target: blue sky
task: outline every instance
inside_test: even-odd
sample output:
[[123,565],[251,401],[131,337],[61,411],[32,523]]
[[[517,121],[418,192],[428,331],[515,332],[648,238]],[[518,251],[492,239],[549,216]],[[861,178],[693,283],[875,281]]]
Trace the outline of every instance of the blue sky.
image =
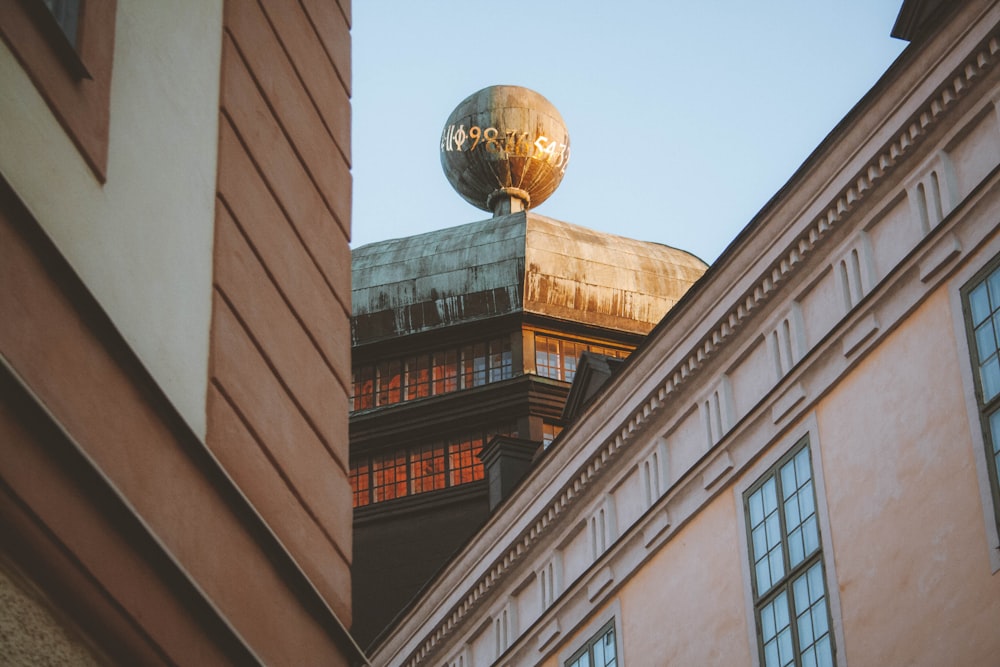
[[686,249],[711,263],[897,57],[907,43],[888,36],[902,0],[704,0],[684,3],[676,0],[562,1],[549,0],[453,1],[356,0],[353,4],[353,247],[489,218],[453,192],[441,169],[438,148],[441,130],[452,109],[469,94],[492,84],[522,85],[540,92],[560,110],[571,137],[572,159],[559,190],[535,212],[586,227]]

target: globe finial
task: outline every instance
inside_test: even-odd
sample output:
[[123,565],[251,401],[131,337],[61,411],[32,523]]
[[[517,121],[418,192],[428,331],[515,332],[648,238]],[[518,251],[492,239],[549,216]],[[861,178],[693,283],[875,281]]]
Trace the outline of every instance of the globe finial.
[[529,89],[517,86],[499,85],[485,88],[464,99],[449,116],[442,133],[440,145],[441,164],[450,183],[465,200],[481,209],[503,215],[539,205],[553,193],[560,183],[570,158],[570,139],[564,123],[557,109],[543,96]]

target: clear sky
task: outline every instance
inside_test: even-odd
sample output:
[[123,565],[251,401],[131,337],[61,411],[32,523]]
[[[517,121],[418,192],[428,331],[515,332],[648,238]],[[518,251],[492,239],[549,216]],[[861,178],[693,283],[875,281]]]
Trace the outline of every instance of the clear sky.
[[560,188],[535,210],[539,214],[598,230],[687,249],[711,263],[889,66],[907,44],[888,36],[902,0],[501,0],[354,0],[353,5],[353,247],[486,219],[490,215],[468,204],[451,189],[440,167],[439,138],[448,115],[468,95],[491,84],[514,84],[537,90],[559,109],[571,136],[572,158]]

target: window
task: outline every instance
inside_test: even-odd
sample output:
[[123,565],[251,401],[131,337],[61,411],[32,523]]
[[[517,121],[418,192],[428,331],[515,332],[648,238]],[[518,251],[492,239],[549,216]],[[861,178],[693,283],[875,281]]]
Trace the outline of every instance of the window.
[[563,427],[549,422],[543,422],[543,446],[547,448],[563,430]]
[[808,442],[804,441],[782,459],[744,494],[756,626],[761,663],[767,667],[834,664],[834,649],[810,457]]
[[617,646],[615,632],[614,619],[606,625],[577,652],[565,662],[565,667],[617,667]]
[[537,375],[568,382],[573,382],[579,357],[585,351],[617,358],[625,358],[630,354],[630,350],[609,347],[602,345],[567,340],[541,335],[535,335],[535,366]]
[[982,273],[975,277],[963,292],[967,330],[974,369],[976,394],[985,443],[988,473],[999,527],[1000,523],[1000,485],[997,480],[1000,469],[1000,353],[1000,264],[995,261]]
[[78,28],[78,23],[80,11],[80,0],[43,0],[43,4],[48,8],[59,27],[72,47],[76,48]]
[[484,468],[479,456],[484,443],[496,435],[517,436],[517,428],[512,422],[486,428],[458,433],[447,439],[396,449],[373,456],[357,456],[352,459],[349,474],[354,507],[363,507],[371,504],[474,482],[484,478]]
[[456,348],[445,349],[401,358],[382,359],[378,363],[357,365],[353,369],[353,392],[350,398],[350,410],[355,411],[390,405],[479,386],[508,379],[514,376],[510,337],[504,337]]
[[113,62],[116,0],[33,0],[29,2],[0,1],[0,35],[10,48],[53,113],[100,182],[104,183],[108,151],[111,71]]

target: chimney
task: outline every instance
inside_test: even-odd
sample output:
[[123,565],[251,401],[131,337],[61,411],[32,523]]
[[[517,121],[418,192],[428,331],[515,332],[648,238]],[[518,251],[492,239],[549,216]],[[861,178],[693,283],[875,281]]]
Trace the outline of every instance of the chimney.
[[489,493],[489,507],[491,512],[503,502],[531,468],[533,458],[540,446],[540,442],[507,436],[499,435],[490,440],[479,455],[484,464]]

